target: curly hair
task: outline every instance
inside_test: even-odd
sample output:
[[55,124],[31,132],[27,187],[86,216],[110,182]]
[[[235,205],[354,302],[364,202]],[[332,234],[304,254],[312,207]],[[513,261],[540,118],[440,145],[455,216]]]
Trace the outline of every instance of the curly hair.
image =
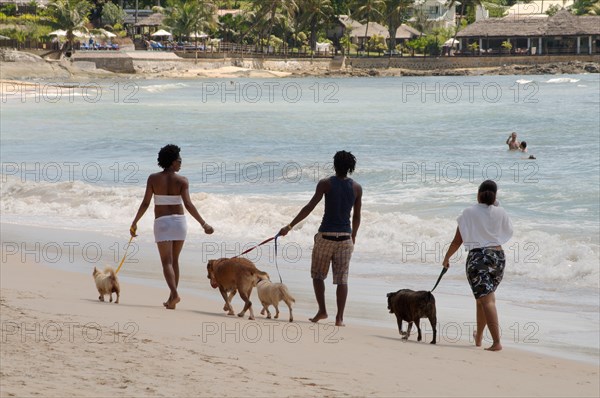
[[176,145],[170,144],[161,148],[158,154],[157,162],[158,160],[158,165],[164,169],[166,169],[171,166],[173,162],[179,158],[181,149]]
[[346,175],[348,174],[352,174],[355,168],[356,164],[356,157],[349,152],[341,150],[337,152],[334,156],[334,167],[336,174]]
[[478,191],[478,195],[480,202],[485,204],[489,206],[495,203],[496,199],[497,185],[494,181],[490,180],[486,180],[480,185]]

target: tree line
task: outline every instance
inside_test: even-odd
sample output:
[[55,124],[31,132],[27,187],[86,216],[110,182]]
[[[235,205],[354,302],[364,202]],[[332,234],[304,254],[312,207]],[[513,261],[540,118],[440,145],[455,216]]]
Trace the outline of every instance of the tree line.
[[[87,31],[88,27],[105,29],[126,36],[123,26],[125,17],[124,9],[151,9],[164,15],[163,24],[170,29],[178,39],[186,38],[195,33],[203,32],[228,42],[269,46],[308,47],[314,50],[317,42],[327,42],[327,32],[341,23],[338,15],[346,15],[353,20],[367,25],[366,37],[370,37],[368,32],[369,22],[376,22],[388,28],[390,40],[379,44],[379,48],[386,47],[391,52],[396,48],[395,33],[398,27],[410,20],[410,24],[429,38],[417,40],[410,44],[417,48],[419,40],[422,45],[456,35],[461,27],[474,21],[476,6],[485,5],[493,17],[500,15],[518,0],[448,0],[447,6],[457,6],[456,26],[450,30],[437,27],[429,21],[422,7],[422,0],[194,0],[51,0],[47,8],[38,12],[33,16],[10,16],[12,3],[0,8],[0,22],[13,22],[15,27],[0,32],[10,37],[28,35],[44,36],[53,28],[64,29],[67,33],[67,39],[70,43],[75,39],[73,31]],[[571,12],[579,15],[590,14],[600,14],[600,0],[576,0]],[[347,24],[344,37],[334,37],[334,45],[340,48],[350,47],[351,26]],[[240,12],[217,16],[217,9],[236,9]]]

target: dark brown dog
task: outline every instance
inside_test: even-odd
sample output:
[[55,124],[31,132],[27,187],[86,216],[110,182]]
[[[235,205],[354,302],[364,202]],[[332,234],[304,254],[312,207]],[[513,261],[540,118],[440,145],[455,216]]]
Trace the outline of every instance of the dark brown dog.
[[[388,306],[389,312],[396,315],[399,331],[403,340],[407,340],[410,334],[413,322],[415,323],[418,331],[418,341],[422,340],[420,321],[421,318],[428,318],[431,324],[433,331],[433,339],[430,344],[436,344],[436,336],[437,332],[436,327],[437,320],[436,313],[435,299],[432,293],[427,291],[415,291],[408,289],[402,289],[396,292],[387,293]],[[407,332],[402,332],[402,320],[408,322]]]
[[245,303],[243,310],[237,315],[242,318],[246,311],[250,311],[249,319],[253,320],[254,316],[250,296],[253,288],[260,280],[269,279],[268,273],[258,270],[251,261],[244,258],[223,258],[216,260],[209,260],[207,266],[208,275],[212,288],[218,288],[225,301],[224,311],[228,311],[228,315],[235,315],[231,304],[231,300],[238,290]]

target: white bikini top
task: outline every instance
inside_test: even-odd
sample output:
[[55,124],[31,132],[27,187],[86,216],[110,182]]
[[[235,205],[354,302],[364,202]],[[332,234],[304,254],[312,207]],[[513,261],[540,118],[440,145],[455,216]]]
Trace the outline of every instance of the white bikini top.
[[154,197],[154,204],[158,206],[159,205],[179,205],[183,204],[181,195],[159,195],[155,194]]

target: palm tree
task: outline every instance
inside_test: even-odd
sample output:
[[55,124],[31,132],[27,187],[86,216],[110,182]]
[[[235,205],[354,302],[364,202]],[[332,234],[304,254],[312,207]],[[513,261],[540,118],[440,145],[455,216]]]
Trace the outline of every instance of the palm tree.
[[48,7],[50,16],[55,19],[57,27],[66,31],[66,35],[68,46],[62,51],[65,52],[69,49],[73,52],[74,31],[81,30],[85,30],[85,24],[90,21],[88,18],[93,6],[91,2],[87,0],[52,0]]
[[452,43],[453,45],[457,40],[456,38],[459,31],[461,23],[461,20],[464,15],[464,13],[466,6],[473,7],[482,6],[482,0],[449,0],[448,7],[455,6],[458,1],[461,5],[461,12],[459,16],[456,21],[456,28]]
[[257,11],[248,11],[246,14],[247,21],[248,19],[249,26],[243,33],[240,37],[240,44],[248,35],[248,42],[261,43],[263,38],[267,34],[265,33],[268,29],[268,22],[264,15],[259,14]]
[[322,26],[334,16],[334,9],[330,0],[301,0],[300,4],[302,12],[301,13],[300,18],[303,23],[307,25],[310,31],[310,46],[313,51],[316,50],[317,34],[319,27]]
[[575,15],[600,15],[600,0],[576,0],[573,5],[572,8]]
[[229,14],[224,15],[219,18],[219,33],[224,40],[230,42],[236,42],[240,35],[247,21],[244,15],[240,13],[235,15]]
[[394,50],[396,46],[396,31],[408,18],[408,10],[414,3],[415,0],[384,0],[385,6],[385,14],[388,25],[388,30],[390,39],[389,45],[390,57],[392,54],[392,50]]
[[216,22],[215,17],[216,11],[216,7],[213,2],[205,0],[171,0],[171,4],[166,10],[166,15],[163,23],[171,28],[176,36],[188,36],[193,33],[212,29],[216,27]]
[[283,18],[290,18],[299,10],[295,0],[254,0],[254,4],[257,9],[257,15],[261,18],[268,18],[268,26],[267,41],[266,45],[268,50],[273,27],[277,20]]
[[384,8],[385,4],[384,0],[356,0],[355,9],[354,15],[362,21],[365,21],[366,25],[365,35],[365,39],[368,40],[368,34],[369,22],[380,19],[382,16],[381,10]]
[[203,0],[172,0],[171,6],[167,8],[166,16],[163,23],[171,28],[174,34],[179,37],[186,36],[190,36],[193,32],[195,35],[195,46],[197,50],[197,33],[205,30],[209,30],[216,27],[216,22],[215,18],[216,12],[216,6],[211,1]]
[[296,32],[295,27],[296,29],[296,25],[297,17],[298,13],[297,12],[292,15],[286,16],[287,17],[282,16],[278,20],[278,31],[283,35],[282,40],[283,38],[282,48],[284,49],[285,55],[287,58],[288,50],[288,38],[293,37]]

